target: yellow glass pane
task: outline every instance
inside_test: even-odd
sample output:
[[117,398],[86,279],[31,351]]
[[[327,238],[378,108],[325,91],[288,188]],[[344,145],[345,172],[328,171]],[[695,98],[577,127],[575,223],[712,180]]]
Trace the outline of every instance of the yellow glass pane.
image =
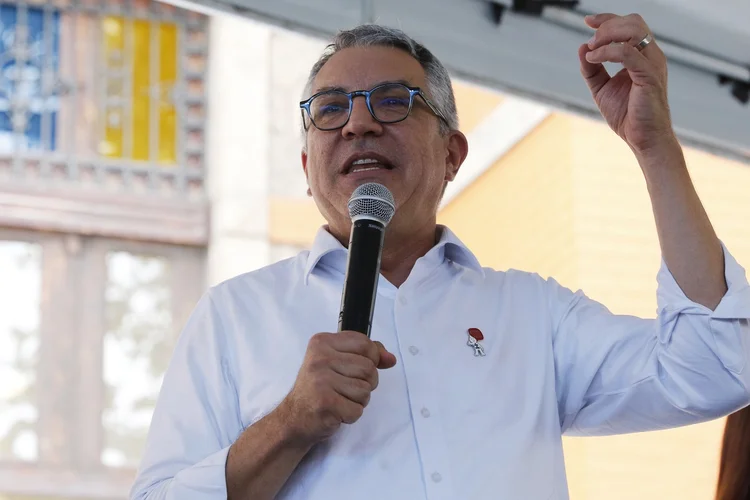
[[[102,26],[105,64],[109,75],[115,74],[122,69],[124,62],[124,19],[113,17],[105,17],[102,22]],[[103,125],[104,129],[103,138],[99,146],[99,151],[103,156],[114,157],[121,157],[123,153],[123,107],[108,107],[104,109]],[[122,97],[123,88],[115,81],[106,81],[105,85],[107,97]]]
[[132,158],[136,160],[149,160],[149,130],[150,124],[149,119],[150,97],[150,22],[143,20],[133,20],[133,54],[132,87]]
[[160,93],[159,108],[158,161],[162,163],[175,164],[176,160],[177,119],[174,103],[173,91],[177,76],[177,52],[178,34],[176,25],[163,23],[160,27],[160,36],[159,45],[160,49],[159,60],[160,66],[159,83]]
[[[116,75],[124,70],[130,72],[131,88],[122,88],[122,81],[112,77],[105,83],[107,97],[119,97],[130,104],[130,110],[119,107],[105,109],[104,137],[100,145],[100,153],[105,156],[146,161],[151,160],[150,151],[152,146],[156,147],[156,159],[159,163],[175,164],[177,160],[177,116],[173,95],[178,69],[178,30],[175,24],[165,23],[153,24],[147,21],[134,19],[127,24],[123,18],[110,16],[103,19],[104,51],[109,75]],[[150,144],[151,106],[156,106],[157,144]],[[152,56],[158,57],[158,81],[151,81]],[[157,30],[158,54],[151,54],[151,41],[152,29]],[[124,141],[124,127],[129,127],[131,141],[126,152]],[[124,68],[126,45],[132,48],[129,67]]]

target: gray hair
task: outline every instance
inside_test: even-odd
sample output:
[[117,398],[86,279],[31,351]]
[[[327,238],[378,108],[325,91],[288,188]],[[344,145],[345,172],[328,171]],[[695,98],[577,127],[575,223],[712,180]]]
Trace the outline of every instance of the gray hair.
[[458,129],[458,115],[450,76],[447,70],[439,60],[426,48],[398,29],[372,24],[364,24],[350,30],[340,31],[326,48],[321,56],[312,68],[304,90],[303,99],[307,99],[311,95],[314,80],[321,69],[334,54],[346,48],[382,46],[400,49],[406,52],[416,59],[425,71],[426,79],[426,87],[425,91],[428,97],[448,123],[448,128],[441,120],[440,125],[442,133],[447,133],[449,128],[454,130]]

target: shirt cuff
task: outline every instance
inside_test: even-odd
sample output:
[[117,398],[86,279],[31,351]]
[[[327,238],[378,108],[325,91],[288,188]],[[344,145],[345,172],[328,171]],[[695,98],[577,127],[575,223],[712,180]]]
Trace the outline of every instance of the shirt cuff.
[[657,277],[657,300],[659,316],[671,316],[676,313],[705,315],[715,319],[750,319],[750,289],[744,268],[736,261],[722,242],[721,246],[724,254],[725,274],[728,289],[718,305],[713,311],[707,307],[692,301],[686,296],[679,286],[662,258],[660,267]]
[[183,470],[176,474],[169,488],[169,494],[165,498],[178,500],[213,500],[221,498],[227,498],[226,473],[226,462],[230,446],[210,455],[193,466]]

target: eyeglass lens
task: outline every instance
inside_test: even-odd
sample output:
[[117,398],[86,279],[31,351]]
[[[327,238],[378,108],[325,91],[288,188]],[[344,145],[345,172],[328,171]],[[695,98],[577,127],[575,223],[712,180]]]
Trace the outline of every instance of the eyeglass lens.
[[[392,123],[405,119],[409,112],[411,95],[409,90],[406,86],[399,84],[388,84],[376,88],[370,95],[370,103],[372,112],[377,120],[384,123]],[[349,118],[350,108],[350,100],[346,93],[338,91],[330,91],[319,95],[311,101],[310,108],[312,119],[317,127],[323,129],[334,129],[343,126]]]

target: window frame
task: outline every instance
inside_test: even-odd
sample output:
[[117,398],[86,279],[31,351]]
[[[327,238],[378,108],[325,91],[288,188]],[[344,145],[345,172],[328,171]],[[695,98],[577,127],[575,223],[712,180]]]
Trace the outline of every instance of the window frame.
[[110,468],[102,464],[101,455],[104,445],[104,426],[102,420],[104,405],[103,341],[106,328],[105,305],[105,290],[107,282],[106,257],[109,252],[123,251],[135,254],[162,257],[170,262],[171,311],[174,341],[205,288],[205,248],[122,240],[92,236],[0,229],[0,240],[21,241],[40,244],[42,253],[42,274],[41,303],[36,379],[38,420],[35,428],[38,439],[38,460],[34,462],[6,460],[0,462],[0,494],[71,496],[89,498],[124,498],[135,475],[135,467]]

